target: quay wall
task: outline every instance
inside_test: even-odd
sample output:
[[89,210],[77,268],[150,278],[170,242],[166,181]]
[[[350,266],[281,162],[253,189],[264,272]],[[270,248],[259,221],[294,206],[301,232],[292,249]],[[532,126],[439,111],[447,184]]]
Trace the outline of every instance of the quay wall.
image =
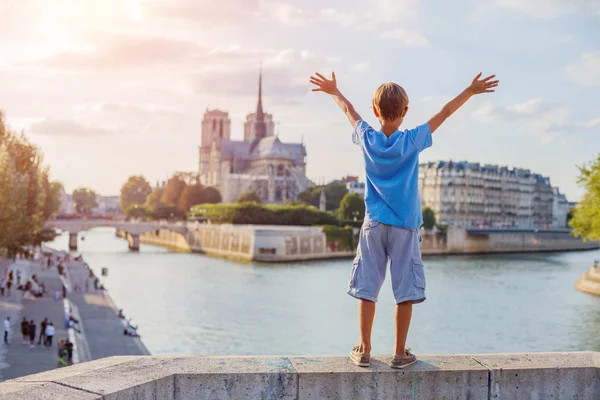
[[[184,233],[172,231],[166,228],[160,228],[140,235],[140,242],[150,244],[168,247],[178,251],[203,253],[208,255],[240,260],[266,262],[278,262],[353,257],[354,251],[336,250],[337,246],[331,246],[321,227],[252,225],[229,225],[189,223]],[[421,250],[423,255],[479,254],[583,250],[596,249],[600,247],[600,242],[586,242],[570,235],[569,231],[564,229],[466,229],[450,228],[446,235],[422,234]],[[117,235],[127,238],[129,234],[119,229]]]
[[401,370],[389,368],[389,357],[372,357],[370,369],[357,367],[346,357],[295,356],[289,357],[112,357],[11,380],[0,383],[0,398],[7,400],[36,399],[68,399],[72,400],[155,399],[173,400],[194,399],[414,399],[469,399],[473,400],[504,399],[600,399],[600,352],[572,352],[568,353],[538,353],[459,355],[420,355],[416,364]]

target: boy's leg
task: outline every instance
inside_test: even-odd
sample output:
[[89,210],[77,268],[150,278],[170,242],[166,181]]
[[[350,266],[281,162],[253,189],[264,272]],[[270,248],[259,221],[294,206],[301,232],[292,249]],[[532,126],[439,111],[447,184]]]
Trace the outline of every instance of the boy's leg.
[[370,354],[371,350],[371,335],[374,318],[375,313],[376,303],[365,299],[360,299],[358,308],[360,341],[359,350],[361,353]]
[[395,340],[394,355],[399,356],[405,356],[405,349],[406,341],[409,329],[412,312],[412,301],[405,301],[407,302],[400,303],[396,305],[395,320]]

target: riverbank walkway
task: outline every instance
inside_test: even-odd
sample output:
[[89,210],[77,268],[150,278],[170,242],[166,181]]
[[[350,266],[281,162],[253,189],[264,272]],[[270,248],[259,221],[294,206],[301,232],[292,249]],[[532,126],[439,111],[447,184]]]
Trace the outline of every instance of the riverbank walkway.
[[[62,299],[54,300],[54,293],[62,290],[63,282],[55,266],[42,270],[39,259],[35,261],[18,260],[14,263],[0,260],[0,273],[7,269],[21,272],[22,283],[27,281],[33,274],[37,275],[39,281],[44,283],[47,292],[40,298],[34,298],[13,287],[11,295],[0,297],[0,317],[3,321],[7,316],[11,316],[11,328],[8,345],[0,343],[0,381],[11,379],[58,368],[58,353],[57,344],[60,339],[68,339],[74,343],[73,362],[78,363],[115,355],[148,355],[149,353],[139,338],[128,337],[123,334],[124,326],[110,297],[99,292],[95,293],[92,284],[88,294],[82,284],[82,291],[73,291],[74,283],[85,280],[85,276],[89,274],[86,266],[81,262],[66,263],[68,293],[66,301]],[[55,334],[52,348],[37,345],[40,332],[40,324],[45,317],[55,325]],[[32,349],[29,344],[22,343],[20,322],[24,316],[29,321],[33,319],[37,327],[35,345]],[[70,311],[79,322],[76,326],[80,329],[81,333],[65,328],[65,313]]]
[[[56,346],[58,340],[68,338],[68,333],[65,327],[64,304],[62,300],[54,300],[53,293],[62,290],[62,282],[55,267],[43,271],[38,261],[31,262],[24,260],[18,260],[14,263],[6,263],[0,272],[4,273],[4,267],[22,274],[21,284],[25,282],[35,273],[39,281],[44,283],[47,293],[40,298],[35,298],[16,289],[16,285],[13,286],[10,296],[0,297],[0,317],[3,321],[7,316],[11,316],[11,328],[8,345],[1,343],[0,358],[0,379],[5,380],[54,369],[58,364],[58,350]],[[55,333],[52,348],[37,345],[41,328],[40,323],[45,317],[55,325]],[[37,326],[36,330],[35,347],[31,348],[29,344],[22,344],[21,328],[20,323],[24,316],[28,321],[33,320]]]
[[[140,339],[124,335],[124,320],[118,317],[118,311],[109,295],[105,292],[95,290],[93,286],[93,279],[90,278],[88,269],[82,261],[73,261],[67,264],[67,272],[73,288],[76,284],[81,287],[82,291],[71,291],[68,297],[78,312],[85,339],[87,343],[83,343],[78,347],[89,354],[83,354],[86,360],[91,360],[118,355],[146,355],[150,354]],[[89,277],[89,292],[85,291],[85,279]]]

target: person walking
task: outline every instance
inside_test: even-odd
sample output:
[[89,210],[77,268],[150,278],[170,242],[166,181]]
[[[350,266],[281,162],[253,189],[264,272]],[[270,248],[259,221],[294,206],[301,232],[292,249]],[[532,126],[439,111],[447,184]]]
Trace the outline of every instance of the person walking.
[[45,330],[45,338],[46,336],[45,343],[44,343],[46,347],[51,347],[54,334],[55,334],[55,328],[52,322],[49,322]]
[[43,341],[45,343],[46,332],[46,328],[48,324],[48,319],[46,318],[41,322],[40,327],[40,333],[38,343],[38,345],[42,345]]
[[30,348],[34,348],[35,347],[36,327],[34,320],[30,320],[30,322],[28,326],[28,330],[30,342]]
[[10,330],[11,325],[10,324],[10,316],[7,316],[5,320],[4,321],[4,343],[7,344],[8,344],[8,337]]
[[29,337],[28,328],[29,330],[29,324],[26,319],[24,316],[21,322],[21,330],[23,342],[21,343],[26,344]]
[[17,287],[20,286],[21,282],[21,271],[19,270],[18,269],[16,274],[17,280]]
[[4,297],[6,285],[7,281],[5,277],[3,277],[0,281],[0,295]]

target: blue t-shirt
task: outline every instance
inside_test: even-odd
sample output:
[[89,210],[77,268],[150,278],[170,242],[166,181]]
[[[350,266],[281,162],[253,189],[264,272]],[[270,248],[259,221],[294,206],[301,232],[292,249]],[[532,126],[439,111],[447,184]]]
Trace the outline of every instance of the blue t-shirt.
[[363,120],[359,120],[355,126],[353,134],[353,142],[361,147],[365,161],[366,173],[366,218],[386,224],[409,229],[420,228],[423,222],[419,195],[418,184],[419,153],[432,145],[432,136],[428,122],[413,129],[394,132],[389,138],[381,131],[376,130]]

